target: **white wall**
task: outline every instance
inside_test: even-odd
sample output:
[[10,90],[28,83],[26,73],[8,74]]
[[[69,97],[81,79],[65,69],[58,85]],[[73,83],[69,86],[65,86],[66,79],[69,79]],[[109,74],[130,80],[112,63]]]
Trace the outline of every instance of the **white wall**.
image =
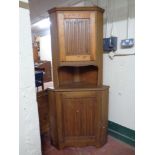
[[[40,138],[39,127],[38,112],[36,98],[34,80],[34,68],[32,50],[31,30],[30,23],[29,10],[28,10],[21,8],[19,9],[20,29],[20,43],[19,41],[20,47],[20,54],[19,52],[20,58],[19,56],[20,64],[20,74],[19,72],[20,85],[19,92],[20,90],[19,97],[19,126],[20,131],[19,136],[19,140],[20,144],[19,149],[19,154],[22,155],[41,155],[41,147]],[[24,0],[27,2],[29,1]]]
[[[135,57],[134,55],[128,56],[120,56],[114,57],[113,61],[109,58],[108,54],[104,54],[103,60],[104,58],[103,77],[103,83],[110,86],[109,107],[109,120],[134,130],[135,128],[135,78],[134,80],[135,74]],[[109,37],[111,29],[112,23],[113,21],[113,30],[112,35],[117,36],[118,38],[118,49],[115,53],[121,53],[125,54],[130,53],[134,53],[135,49],[134,48],[128,49],[121,49],[120,46],[120,42],[121,40],[126,38],[127,26],[127,0],[108,0],[109,2],[109,6],[107,9],[106,4],[107,1],[100,0],[99,2],[99,6],[105,9],[105,13],[104,20],[105,21],[104,28],[104,36]],[[134,12],[134,0],[129,0],[129,6],[130,4],[129,11],[129,33],[128,33],[130,38],[134,38],[134,25],[135,21]],[[108,21],[108,25],[106,22],[107,20],[107,12],[109,12],[108,17],[109,17]],[[107,29],[107,34],[106,32]]]
[[52,61],[51,48],[51,38],[50,33],[44,36],[41,36],[40,39],[40,58],[41,60],[45,60]]

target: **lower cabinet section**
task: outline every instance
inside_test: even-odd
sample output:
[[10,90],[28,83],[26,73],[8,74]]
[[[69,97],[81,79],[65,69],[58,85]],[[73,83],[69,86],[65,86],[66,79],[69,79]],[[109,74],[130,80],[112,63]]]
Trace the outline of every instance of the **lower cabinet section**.
[[99,89],[97,88],[80,90],[78,89],[68,90],[54,89],[48,91],[49,101],[49,108],[50,128],[51,142],[56,146],[61,149],[65,147],[72,146],[76,147],[93,145],[99,147],[105,144],[107,139],[107,135],[108,105],[108,87],[104,87]]

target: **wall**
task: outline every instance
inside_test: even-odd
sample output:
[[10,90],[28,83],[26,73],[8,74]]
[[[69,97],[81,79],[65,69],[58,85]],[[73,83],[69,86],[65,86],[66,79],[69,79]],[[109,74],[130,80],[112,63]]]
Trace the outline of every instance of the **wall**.
[[[34,80],[34,68],[32,50],[31,30],[30,23],[29,10],[21,8],[19,10],[20,30],[20,35],[19,46],[20,44],[19,57],[20,70],[19,77],[20,81],[19,82],[20,87],[19,90],[19,119],[19,127],[20,131],[19,136],[19,144],[20,142],[19,149],[19,154],[22,155],[41,155],[41,148],[40,137],[39,128],[38,111],[37,106],[35,89]],[[25,3],[29,1],[25,0]]]
[[42,36],[40,38],[40,58],[41,60],[45,60],[52,61],[51,48],[51,38],[50,34],[46,34],[48,35]]
[[[134,80],[135,74],[135,57],[134,55],[126,56],[120,56],[114,57],[113,61],[109,58],[108,54],[104,54],[103,60],[104,58],[103,77],[103,83],[110,86],[109,107],[109,120],[129,128],[134,130],[135,128],[135,78]],[[127,36],[126,31],[127,33],[127,0],[111,0],[105,1],[99,0],[98,5],[103,8],[105,9],[104,20],[105,21],[104,28],[104,37],[109,37],[111,33],[112,24],[113,22],[113,28],[112,35],[118,37],[118,49],[115,53],[124,54],[130,54],[135,52],[135,48],[127,49],[121,49],[120,46],[120,42],[121,40],[126,38]],[[134,38],[134,25],[135,21],[134,12],[134,0],[129,0],[129,26],[128,37],[130,38]]]

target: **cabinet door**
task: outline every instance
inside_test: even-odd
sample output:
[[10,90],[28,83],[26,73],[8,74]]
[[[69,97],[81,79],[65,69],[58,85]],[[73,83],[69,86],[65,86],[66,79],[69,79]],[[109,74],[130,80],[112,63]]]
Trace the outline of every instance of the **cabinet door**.
[[58,15],[58,26],[60,54],[60,61],[92,61],[96,59],[96,14],[95,12],[85,11],[81,12],[83,11],[78,12],[71,11],[67,12],[59,12]]
[[58,113],[57,118],[59,141],[61,143],[65,145],[63,146],[78,146],[91,145],[95,145],[99,138],[100,133],[99,135],[100,128],[99,124],[100,120],[100,97],[97,92],[90,91],[86,91],[88,92],[65,92],[57,94],[57,110],[58,108],[57,115]]

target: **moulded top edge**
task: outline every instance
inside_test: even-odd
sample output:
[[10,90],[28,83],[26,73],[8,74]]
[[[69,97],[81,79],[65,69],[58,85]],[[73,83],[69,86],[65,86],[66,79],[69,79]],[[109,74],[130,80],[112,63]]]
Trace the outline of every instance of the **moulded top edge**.
[[101,8],[96,6],[91,6],[93,7],[56,7],[49,10],[48,11],[49,15],[50,14],[57,11],[99,11],[103,13],[104,11],[105,10]]

